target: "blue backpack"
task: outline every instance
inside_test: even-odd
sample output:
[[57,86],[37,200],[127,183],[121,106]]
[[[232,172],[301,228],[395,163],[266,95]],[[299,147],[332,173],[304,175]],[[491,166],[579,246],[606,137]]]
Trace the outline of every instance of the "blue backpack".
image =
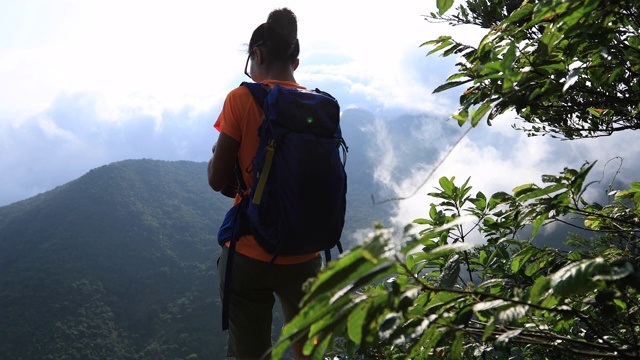
[[311,91],[287,88],[276,85],[270,91],[268,86],[254,83],[244,83],[263,110],[263,120],[259,130],[260,143],[253,164],[253,185],[249,193],[248,216],[252,232],[258,243],[270,253],[276,255],[302,255],[324,250],[327,254],[330,249],[336,246],[341,247],[339,242],[344,224],[346,205],[347,177],[339,150],[346,154],[346,148],[339,125],[340,109],[337,101],[330,95],[319,90]]
[[[346,206],[347,178],[343,161],[346,157],[347,148],[341,133],[339,103],[329,94],[317,89],[313,91],[282,87],[276,84],[272,89],[263,84],[243,82],[263,110],[262,122],[258,132],[260,143],[250,169],[239,169],[252,172],[252,185],[247,196],[228,212],[218,233],[218,242],[222,245],[231,239],[227,261],[223,302],[223,330],[227,325],[226,310],[229,297],[227,284],[230,279],[231,264],[237,240],[243,235],[252,234],[258,243],[273,256],[272,262],[280,255],[300,255],[324,251],[327,263],[331,259],[330,250],[335,247],[342,253],[340,239],[344,224]],[[238,176],[241,191],[246,189],[240,172]]]

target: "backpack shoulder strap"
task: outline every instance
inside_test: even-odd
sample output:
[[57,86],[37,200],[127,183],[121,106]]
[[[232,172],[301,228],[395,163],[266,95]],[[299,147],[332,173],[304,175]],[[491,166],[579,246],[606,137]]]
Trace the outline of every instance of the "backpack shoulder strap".
[[264,102],[267,96],[270,91],[270,87],[266,84],[251,82],[241,82],[241,86],[246,86],[251,93],[257,103],[260,107],[260,108],[264,110]]

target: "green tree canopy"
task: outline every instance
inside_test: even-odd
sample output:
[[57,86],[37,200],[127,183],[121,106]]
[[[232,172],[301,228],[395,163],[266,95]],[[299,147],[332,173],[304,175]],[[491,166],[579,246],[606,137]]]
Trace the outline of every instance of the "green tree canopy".
[[486,29],[487,34],[476,47],[463,44],[446,35],[422,45],[434,46],[430,53],[442,52],[443,56],[459,56],[458,72],[452,75],[435,92],[466,85],[467,89],[460,95],[460,108],[454,116],[461,124],[470,120],[474,127],[486,116],[489,122],[512,108],[529,125],[525,130],[531,135],[549,134],[569,139],[610,135],[617,131],[640,128],[639,110],[640,102],[640,10],[635,0],[606,1],[602,0],[490,0],[470,0],[458,7],[454,15],[446,14],[453,1],[438,1],[440,12],[427,18],[431,21],[446,21],[453,25],[473,25]]

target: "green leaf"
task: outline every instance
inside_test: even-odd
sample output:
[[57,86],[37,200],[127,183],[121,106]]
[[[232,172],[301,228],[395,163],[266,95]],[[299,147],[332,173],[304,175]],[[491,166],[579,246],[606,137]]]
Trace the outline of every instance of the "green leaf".
[[529,191],[527,193],[517,197],[519,201],[524,202],[533,199],[548,195],[561,190],[566,189],[566,184],[554,184],[543,188],[540,188]]
[[413,287],[402,293],[398,301],[398,305],[397,306],[399,310],[404,311],[408,309],[411,306],[415,305],[415,301],[421,293],[421,289],[417,287]]
[[614,298],[613,301],[620,310],[620,311],[624,312],[627,311],[628,307],[624,300],[618,298]]
[[525,275],[529,276],[530,277],[542,269],[546,267],[548,259],[543,257],[538,259],[532,263],[528,265],[526,269],[525,270]]
[[516,254],[515,254],[511,263],[511,270],[515,273],[519,272],[522,267],[529,259],[538,249],[531,245],[524,248]]
[[451,36],[443,35],[444,36],[440,36],[436,39],[427,41],[421,44],[420,47],[428,46],[438,44],[446,41],[450,41],[452,38]]
[[535,304],[539,302],[545,295],[550,288],[550,278],[542,276],[537,278],[534,284],[531,288],[529,295],[529,301]]
[[414,267],[416,263],[414,258],[413,255],[409,254],[408,254],[405,259],[405,264],[407,267],[407,268],[411,269],[412,273],[414,271]]
[[361,247],[357,247],[345,253],[339,261],[331,262],[327,268],[320,274],[310,290],[304,297],[303,304],[320,295],[343,287],[364,275],[386,260],[386,256],[389,250],[390,232],[384,229],[376,230],[375,235]]
[[535,8],[535,4],[529,3],[527,3],[519,8],[508,17],[504,21],[505,24],[509,24],[517,22],[521,20],[526,17],[530,17],[533,12]]
[[437,6],[439,15],[442,15],[447,11],[453,6],[454,0],[437,0]]
[[488,207],[490,209],[495,209],[498,205],[507,203],[511,201],[512,197],[511,195],[505,192],[498,192],[493,194],[489,200]]
[[439,183],[444,193],[448,195],[452,195],[453,194],[453,190],[455,186],[453,182],[455,178],[453,177],[450,179],[446,177],[442,177],[439,179]]
[[[501,70],[504,72],[510,71],[513,68],[513,64],[516,58],[516,47],[515,43],[510,43],[505,53],[501,62]],[[503,91],[507,90],[511,90],[509,89],[504,89],[503,87]]]
[[[343,328],[348,319],[348,315],[353,308],[353,304],[357,301],[351,301],[347,298],[341,298],[342,301],[338,307],[325,307],[315,313],[322,313],[321,317],[316,317],[313,321],[308,323],[297,331],[294,338],[288,323],[283,330],[283,334],[288,334],[288,339],[299,339],[307,337],[308,339],[304,346],[304,353],[308,354],[314,346],[321,346],[328,336],[329,340],[338,328]],[[330,308],[329,312],[325,312],[325,308]],[[297,316],[294,321],[299,318]],[[317,344],[319,340],[321,344]]]
[[451,292],[444,291],[440,291],[435,294],[424,307],[425,312],[429,312],[431,309],[439,307],[449,303],[454,302],[460,299],[464,298],[464,296]]
[[453,288],[457,282],[460,271],[460,257],[457,255],[453,255],[448,261],[444,267],[440,276],[438,280],[438,287],[445,288]]
[[319,343],[315,343],[316,339],[309,339],[306,343],[303,349],[303,354],[310,355],[312,360],[322,360],[327,349],[333,337],[333,333],[328,333]]
[[305,297],[305,303],[307,299],[312,299],[318,295],[326,293],[335,289],[339,289],[353,280],[371,270],[375,266],[368,259],[363,256],[364,252],[363,248],[357,248],[347,254],[337,262],[332,263],[318,278],[309,292]]
[[[312,302],[308,305],[302,308],[299,314],[283,328],[280,338],[274,346],[272,350],[272,359],[280,359],[292,343],[307,336],[309,328],[314,327],[319,331],[323,328],[342,321],[342,317],[335,316],[338,312],[349,308],[348,303],[352,300],[347,298],[343,298],[341,303],[335,303],[331,306],[325,306],[331,294],[327,293],[319,296]],[[313,339],[317,340],[318,336],[312,335],[309,340]],[[311,346],[314,344],[308,345],[309,341],[305,346]]]
[[439,86],[434,90],[433,91],[434,94],[462,85],[471,81],[473,80],[459,80],[457,81],[451,81],[447,82],[444,84]]
[[587,110],[594,116],[598,118],[600,118],[604,110],[602,109],[596,109],[592,107],[589,107]]
[[450,351],[451,359],[457,360],[461,360],[463,357],[463,346],[464,334],[462,331],[458,331],[451,345]]
[[539,229],[544,222],[548,219],[549,214],[548,212],[541,215],[539,215],[533,220],[532,225],[533,226],[530,238],[532,240],[534,239]]
[[475,198],[470,199],[471,203],[475,205],[478,210],[483,211],[486,209],[487,205],[487,199],[485,195],[481,192],[478,192]]
[[561,296],[569,296],[585,292],[594,289],[596,285],[592,277],[606,265],[601,257],[594,259],[589,259],[569,264],[550,276],[550,285],[553,292]]
[[524,184],[516,187],[512,190],[514,194],[512,194],[516,197],[518,197],[535,190],[539,188],[538,186],[532,183],[527,183],[529,184]]
[[443,258],[448,256],[454,253],[463,251],[471,249],[476,245],[468,243],[456,243],[454,244],[444,245],[436,248],[426,253],[416,254],[416,258],[422,261],[429,261],[435,259]]
[[354,310],[349,314],[347,324],[348,335],[351,340],[356,344],[360,344],[362,340],[362,331],[365,321],[369,304],[368,302],[362,302],[356,306]]
[[496,279],[492,279],[485,281],[477,286],[478,290],[484,289],[486,288],[501,287],[505,286],[505,284],[507,280],[502,278],[498,278]]
[[491,103],[487,102],[484,102],[475,110],[471,113],[472,122],[472,126],[475,128],[480,121],[487,113],[491,108]]
[[567,259],[571,261],[578,261],[583,259],[584,257],[580,252],[572,251],[567,255]]
[[406,359],[410,359],[423,358],[425,353],[429,353],[430,350],[434,348],[438,340],[442,337],[444,332],[439,330],[436,326],[425,327],[427,329],[418,335],[420,336],[419,340],[414,342],[413,346],[410,348]]
[[461,126],[463,126],[466,122],[467,121],[469,116],[467,111],[460,111],[460,112],[453,114],[452,117],[458,121],[458,125]]
[[496,319],[492,318],[491,319],[485,328],[484,332],[483,333],[482,341],[486,341],[492,334],[496,327],[495,320]]
[[430,219],[435,220],[438,218],[438,210],[435,204],[431,204],[429,212],[429,215]]
[[460,72],[462,73],[456,73],[452,75],[451,75],[445,80],[448,82],[453,81],[451,80],[456,80],[461,78],[468,77],[468,74],[466,73]]
[[397,267],[393,264],[388,262],[383,264],[372,270],[366,274],[358,278],[351,284],[341,289],[332,296],[330,303],[336,301],[341,297],[347,295],[348,291],[355,290],[363,286],[366,286],[379,281],[387,277],[392,275],[397,272]]
[[428,56],[441,50],[447,47],[455,44],[451,39],[450,41],[450,37],[440,37],[439,40],[440,40],[438,45],[427,53],[427,57]]

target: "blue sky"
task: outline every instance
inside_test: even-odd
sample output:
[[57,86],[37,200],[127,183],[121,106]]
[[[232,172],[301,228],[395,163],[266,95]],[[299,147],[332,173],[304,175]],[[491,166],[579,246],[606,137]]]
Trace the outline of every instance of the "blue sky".
[[[343,108],[363,108],[376,114],[380,153],[370,155],[383,160],[376,171],[377,177],[399,196],[411,194],[431,170],[432,164],[416,164],[399,180],[388,177],[397,162],[395,144],[384,139],[385,115],[403,113],[422,113],[444,122],[455,109],[458,89],[435,95],[431,92],[452,73],[454,60],[425,55],[428,50],[418,45],[445,33],[471,44],[479,42],[482,31],[425,22],[423,15],[435,10],[435,0],[371,1],[159,1],[5,0],[0,2],[0,111],[0,206],[25,199],[77,178],[93,168],[118,160],[142,158],[206,161],[217,135],[211,128],[227,92],[244,80],[245,46],[254,28],[265,20],[271,9],[288,6],[298,15],[301,65],[295,76],[302,85],[322,88],[337,97]],[[556,173],[566,166],[578,167],[585,161],[599,160],[599,171],[608,182],[616,170],[603,164],[617,155],[626,158],[620,179],[638,178],[633,163],[639,151],[623,144],[631,142],[631,133],[598,140],[566,142],[545,138],[531,139],[510,128],[514,116],[507,114],[492,127],[480,126],[459,144],[417,196],[398,204],[398,223],[424,215],[428,204],[425,193],[432,190],[441,175],[454,176],[460,180],[472,175],[474,187],[485,192],[506,190],[525,182],[538,182],[542,173]],[[406,140],[419,151],[421,143],[438,140],[426,121],[423,131]],[[444,145],[440,157],[454,144]]]

